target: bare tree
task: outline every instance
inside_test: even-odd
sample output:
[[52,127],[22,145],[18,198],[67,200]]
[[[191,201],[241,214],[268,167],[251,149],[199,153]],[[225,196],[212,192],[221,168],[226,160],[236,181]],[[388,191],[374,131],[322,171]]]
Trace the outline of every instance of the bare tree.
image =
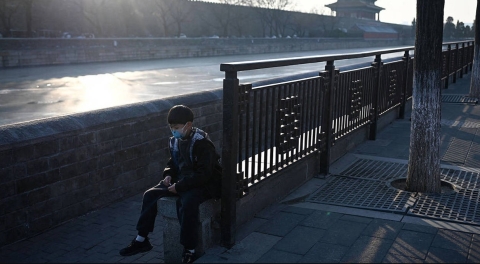
[[161,1],[155,0],[154,2],[154,6],[155,10],[153,10],[153,15],[161,25],[161,26],[163,30],[164,37],[166,37],[170,36],[171,32],[171,27],[174,23],[174,21],[171,16],[174,5],[172,1]]
[[480,0],[477,0],[476,15],[473,28],[475,33],[474,54],[473,64],[472,68],[470,88],[470,96],[480,99]]
[[260,19],[264,27],[264,34],[265,32],[265,26],[269,31],[269,35],[276,35],[281,34],[281,31],[286,28],[290,18],[286,18],[280,17],[284,14],[278,10],[287,10],[293,6],[293,1],[289,0],[251,0],[250,5],[257,8],[257,12],[259,13]]
[[417,16],[414,68],[413,105],[411,120],[410,149],[406,187],[408,191],[418,192],[441,193],[440,168],[440,129],[441,107],[441,86],[442,52],[443,18],[445,0],[417,0]]
[[231,34],[230,30],[235,29],[239,35],[242,35],[244,22],[249,15],[244,12],[239,11],[238,6],[243,5],[247,5],[249,1],[243,0],[220,0],[218,4],[212,4],[210,9],[205,12],[202,12],[202,20],[209,25],[214,28],[218,29],[220,35],[227,37]]
[[25,9],[26,26],[27,30],[27,37],[33,37],[32,20],[32,12],[33,0],[24,0],[22,1]]
[[106,0],[91,0],[87,1],[81,0],[73,2],[76,4],[84,18],[90,25],[94,32],[95,36],[105,36],[104,29],[104,25],[102,17],[103,13],[104,13]]
[[175,25],[176,25],[177,29],[176,36],[180,36],[182,32],[182,29],[183,23],[187,22],[190,15],[192,11],[189,4],[188,6],[188,0],[175,0],[170,2],[171,6],[170,13]]
[[324,34],[324,36],[328,36],[332,35],[334,31],[338,29],[339,25],[339,17],[331,15],[327,15],[324,13],[326,13],[325,9],[321,9],[319,12],[317,9],[312,9],[311,12],[318,15],[318,22],[323,30]]
[[245,12],[245,10],[238,12],[234,12],[234,13],[231,18],[231,27],[235,30],[237,35],[239,36],[243,36],[245,31],[245,22],[250,20],[251,16],[251,13],[249,12]]
[[16,13],[20,11],[21,5],[22,4],[20,1],[10,0],[0,0],[0,21],[2,25],[2,30],[1,32],[4,37],[10,37],[11,35],[11,31],[13,28],[13,19]]

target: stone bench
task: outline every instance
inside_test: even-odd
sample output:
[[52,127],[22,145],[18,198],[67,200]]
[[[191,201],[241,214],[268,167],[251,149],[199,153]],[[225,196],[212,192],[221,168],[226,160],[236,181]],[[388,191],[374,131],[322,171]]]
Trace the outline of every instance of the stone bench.
[[[165,222],[163,233],[164,257],[165,263],[176,263],[181,262],[183,247],[180,243],[180,225],[177,217],[176,206],[177,197],[163,197],[158,202],[158,211]],[[202,256],[208,248],[220,243],[220,225],[219,221],[220,217],[220,210],[221,204],[219,200],[210,199],[200,204],[199,209],[198,229],[199,231],[199,242],[197,248],[195,249],[198,256]]]

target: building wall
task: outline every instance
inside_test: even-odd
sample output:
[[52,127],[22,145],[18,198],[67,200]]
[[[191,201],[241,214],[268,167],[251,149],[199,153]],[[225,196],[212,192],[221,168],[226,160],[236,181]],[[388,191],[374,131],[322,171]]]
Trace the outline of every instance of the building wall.
[[139,60],[174,58],[203,57],[229,55],[255,54],[338,49],[364,48],[412,45],[412,41],[402,40],[382,40],[368,41],[361,39],[322,39],[318,38],[294,39],[272,39],[260,38],[226,39],[199,38],[183,39],[169,39],[157,38],[137,39],[120,38],[116,39],[0,39],[0,68],[67,64]]

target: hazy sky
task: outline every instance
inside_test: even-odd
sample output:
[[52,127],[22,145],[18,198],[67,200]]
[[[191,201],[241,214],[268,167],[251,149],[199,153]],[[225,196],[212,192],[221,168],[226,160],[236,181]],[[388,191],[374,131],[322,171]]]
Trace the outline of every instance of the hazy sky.
[[[411,25],[412,20],[416,15],[416,0],[377,0],[375,4],[386,9],[380,12],[380,21],[385,22]],[[476,4],[477,0],[445,0],[444,19],[445,21],[448,16],[454,17],[454,24],[458,19],[466,24],[472,24],[475,18]],[[330,9],[324,5],[336,2],[336,0],[291,0],[296,3],[296,10],[307,12],[316,7],[320,12],[323,7],[324,14],[330,14]]]

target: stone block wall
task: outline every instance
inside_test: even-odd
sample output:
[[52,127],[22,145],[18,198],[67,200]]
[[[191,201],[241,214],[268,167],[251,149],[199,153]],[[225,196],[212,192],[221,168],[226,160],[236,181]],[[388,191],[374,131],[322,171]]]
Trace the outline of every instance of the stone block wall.
[[161,180],[163,169],[169,157],[167,146],[170,133],[166,121],[167,111],[175,104],[185,104],[192,108],[196,117],[194,124],[208,132],[215,144],[219,149],[222,135],[222,90],[214,90],[170,98],[54,118],[40,120],[12,125],[0,126],[0,205],[0,227],[0,246],[32,236],[56,226],[69,220],[146,190]]
[[140,60],[199,57],[205,57],[227,55],[236,55],[289,52],[340,49],[384,47],[392,46],[413,45],[402,40],[379,40],[369,41],[361,39],[347,39],[343,40],[307,38],[299,39],[268,39],[264,38],[220,39],[201,38],[181,39],[155,38],[130,39],[126,38],[120,39],[0,39],[0,68],[67,64]]

